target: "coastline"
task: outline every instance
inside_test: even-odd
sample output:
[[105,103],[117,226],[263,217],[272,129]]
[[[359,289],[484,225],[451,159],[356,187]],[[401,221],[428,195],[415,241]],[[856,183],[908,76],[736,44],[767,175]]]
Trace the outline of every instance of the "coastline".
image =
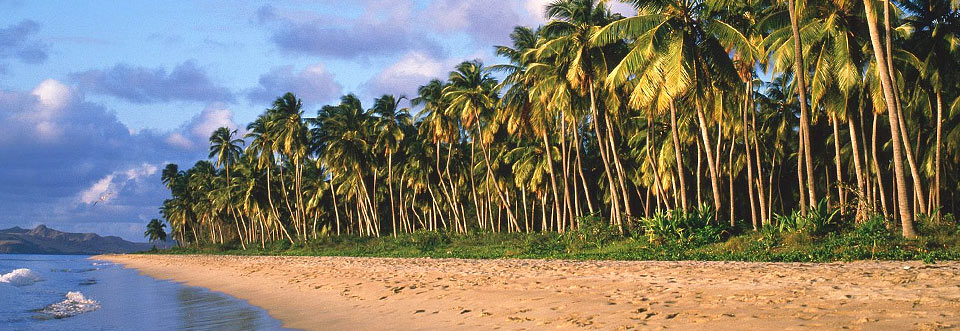
[[949,262],[927,265],[917,262],[859,262],[822,264],[719,262],[638,262],[616,261],[413,259],[375,258],[180,255],[99,255],[91,259],[111,261],[158,279],[167,279],[222,292],[263,308],[289,328],[304,329],[486,330],[491,329],[640,329],[659,328],[732,330],[766,328],[934,329],[960,326],[960,262]]

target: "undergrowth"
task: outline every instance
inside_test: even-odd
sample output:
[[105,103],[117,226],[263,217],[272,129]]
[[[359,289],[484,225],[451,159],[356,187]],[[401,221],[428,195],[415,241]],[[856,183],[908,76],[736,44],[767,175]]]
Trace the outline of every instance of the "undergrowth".
[[938,219],[921,215],[917,217],[917,228],[921,235],[918,239],[903,239],[897,232],[898,227],[881,216],[874,216],[859,224],[822,203],[803,214],[775,215],[770,223],[758,231],[731,227],[715,221],[713,210],[705,206],[686,213],[673,210],[633,220],[632,226],[612,226],[600,217],[590,216],[579,219],[579,228],[562,233],[499,233],[478,231],[465,234],[445,232],[423,231],[391,237],[325,236],[308,242],[293,245],[285,241],[258,244],[245,250],[236,243],[218,246],[176,248],[152,253],[173,254],[287,255],[322,256],[473,258],[480,259],[513,258],[642,260],[708,260],[774,262],[823,262],[865,260],[921,260],[929,263],[945,260],[960,260],[960,225],[951,214]]

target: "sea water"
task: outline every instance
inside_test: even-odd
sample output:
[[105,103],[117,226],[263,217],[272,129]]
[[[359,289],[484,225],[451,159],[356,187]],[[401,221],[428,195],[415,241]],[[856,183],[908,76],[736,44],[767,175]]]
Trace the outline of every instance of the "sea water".
[[242,300],[223,294],[196,287],[191,287],[168,281],[157,280],[113,263],[88,259],[89,256],[23,255],[0,255],[0,330],[258,330],[282,330],[281,322],[270,317],[263,309],[253,306]]

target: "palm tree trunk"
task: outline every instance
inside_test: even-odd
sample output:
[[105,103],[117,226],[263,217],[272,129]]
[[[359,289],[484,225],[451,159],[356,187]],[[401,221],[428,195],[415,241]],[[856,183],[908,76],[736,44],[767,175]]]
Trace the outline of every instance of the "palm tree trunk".
[[572,215],[569,184],[570,180],[568,163],[569,159],[569,152],[567,148],[567,136],[566,131],[567,123],[565,116],[561,115],[560,121],[561,125],[560,132],[561,154],[561,160],[563,177],[563,183],[562,187],[563,195],[563,202],[562,215],[563,215],[558,223],[560,229],[565,230],[566,228],[567,221],[573,218]]
[[392,168],[392,152],[388,152],[388,172],[387,176],[389,196],[390,196],[391,210],[392,230],[394,238],[397,236],[397,230],[396,211],[393,191]]
[[688,209],[688,204],[686,194],[686,184],[683,169],[683,156],[681,148],[677,124],[677,115],[675,103],[671,99],[670,106],[671,135],[673,141],[675,157],[677,165],[677,172],[679,179],[679,191],[681,208],[685,213]]
[[648,113],[647,120],[647,128],[646,133],[647,141],[645,145],[645,150],[648,161],[650,164],[652,172],[654,176],[654,185],[658,199],[658,207],[661,200],[667,210],[671,209],[666,197],[666,193],[661,184],[661,178],[659,172],[658,162],[652,157],[651,152],[652,147],[654,144],[652,134],[652,114]]
[[[516,222],[516,218],[511,205],[504,195],[504,193],[498,181],[493,180],[494,186],[501,203],[501,206],[506,209],[510,222]],[[489,150],[481,140],[481,151],[485,158],[486,167],[489,174],[493,174],[491,163],[492,161]],[[479,126],[480,120],[478,111],[474,108],[474,112],[477,137],[482,137]]]
[[296,198],[296,207],[304,234],[304,240],[308,239],[307,229],[307,222],[306,207],[303,201],[302,181],[303,163],[300,157],[295,157],[294,160],[295,167],[294,168],[294,175]]
[[797,79],[798,96],[800,100],[801,115],[800,116],[800,130],[801,140],[804,145],[804,151],[802,159],[804,160],[809,201],[811,206],[817,205],[817,198],[814,179],[814,173],[809,121],[810,116],[807,104],[806,73],[803,62],[802,43],[799,31],[797,14],[794,0],[789,0],[788,9],[793,34],[794,48],[794,68]]
[[883,175],[879,166],[877,146],[877,131],[878,115],[874,113],[872,125],[871,151],[874,171],[876,175],[877,182],[877,186],[879,189],[879,195],[884,218],[888,217],[892,214],[890,214],[886,198],[886,191],[883,182]]
[[625,172],[620,159],[618,150],[616,147],[616,142],[614,134],[614,128],[609,116],[604,119],[607,129],[608,143],[614,164],[617,170],[617,176],[623,202],[623,206],[622,211],[626,214],[628,223],[632,221],[632,213],[630,209],[630,197],[625,182]]
[[697,172],[695,178],[696,178],[697,196],[697,203],[698,207],[703,206],[702,197],[702,153],[702,143],[699,139],[696,144],[697,146],[697,165],[696,170]]
[[846,209],[847,205],[846,194],[843,177],[842,162],[840,146],[840,139],[838,119],[835,115],[830,115],[830,121],[832,126],[834,138],[835,160],[837,188],[838,198],[841,209]]
[[712,149],[712,145],[710,139],[706,120],[699,97],[695,97],[695,103],[698,119],[700,123],[700,128],[703,145],[707,159],[708,169],[710,173],[714,204],[714,211],[715,221],[719,222],[719,215],[721,208],[721,200],[717,167]]
[[[481,229],[484,229],[486,223],[484,211],[480,203],[477,192],[476,185],[475,175],[474,171],[476,162],[475,159],[476,139],[470,144],[471,148],[471,156],[470,160],[471,162],[469,171],[470,177],[471,190],[471,194],[474,203],[476,216]],[[466,223],[466,219],[462,222]]]
[[942,92],[938,89],[936,93],[937,108],[936,131],[935,166],[934,192],[933,205],[935,209],[937,219],[939,219],[941,204],[941,159],[942,137],[942,125],[943,121],[942,108]]
[[808,201],[806,196],[808,192],[805,188],[803,165],[803,152],[805,148],[805,144],[803,142],[803,137],[804,136],[800,135],[800,140],[798,145],[797,160],[797,170],[799,194],[799,201],[802,215],[806,216],[808,208]]
[[272,197],[271,180],[271,170],[269,165],[267,171],[267,184],[268,202],[276,220],[279,226],[287,237],[290,240],[291,244],[296,244],[292,238],[281,222],[278,209],[274,205]]
[[851,155],[854,162],[856,176],[857,180],[858,198],[856,217],[857,221],[862,221],[865,216],[864,211],[865,186],[865,181],[862,164],[861,163],[861,152],[855,126],[852,117],[848,115],[847,120],[848,128],[851,141],[852,151]]
[[405,213],[406,207],[403,191],[405,179],[405,173],[401,170],[400,178],[400,182],[398,186],[398,192],[397,200],[399,201],[399,205],[397,211],[400,221],[399,220],[400,232],[405,232],[403,231],[409,232],[408,223],[409,220],[406,211]]
[[885,58],[889,72],[890,78],[893,85],[894,99],[897,109],[897,113],[900,130],[905,149],[904,149],[910,169],[915,195],[919,202],[914,206],[922,213],[927,213],[926,206],[926,201],[923,188],[922,179],[917,168],[913,150],[909,137],[909,132],[906,127],[899,89],[896,84],[897,80],[893,63],[892,34],[890,9],[892,5],[889,0],[885,0],[884,7],[884,21],[886,46],[886,54]]
[[289,192],[286,187],[283,172],[283,168],[281,165],[279,174],[281,182],[281,189],[284,193],[283,196],[285,204],[290,215],[293,219],[292,220],[298,240],[302,240],[301,230],[299,226],[300,222],[299,221],[298,213],[294,211],[290,203],[289,198]]
[[[751,144],[748,136],[749,128],[747,120],[748,114],[752,112],[751,104],[753,80],[750,78],[747,83],[747,88],[741,124],[742,125],[743,141],[745,151],[747,170],[747,181],[748,195],[750,202],[748,205],[750,209],[751,221],[752,226],[755,231],[758,229],[754,187],[753,166],[751,148]],[[734,196],[731,193],[731,203]]]
[[595,211],[589,189],[588,183],[585,177],[583,169],[583,164],[581,158],[581,148],[582,142],[580,139],[579,129],[574,129],[577,157],[577,163],[578,173],[583,185],[584,197],[586,201],[589,210],[592,215]]
[[[770,214],[772,211],[771,201],[772,189],[768,190],[764,190],[764,179],[763,166],[760,155],[756,121],[756,117],[755,113],[751,111],[749,114],[751,115],[751,127],[754,133],[752,138],[753,150],[757,167],[757,188],[760,213],[761,226],[765,226],[769,224]],[[771,159],[770,167],[771,179],[773,173],[775,156],[773,161]],[[753,106],[751,105],[750,109],[752,110]],[[770,192],[768,196],[766,191]],[[751,95],[753,93],[751,88]]]
[[328,186],[330,190],[333,202],[333,207],[335,214],[336,228],[336,232],[338,236],[341,234],[340,223],[341,225],[339,210],[336,197],[336,193],[333,187],[333,178],[331,174],[331,178],[328,182]]
[[596,101],[593,88],[592,80],[588,78],[588,82],[590,97],[590,109],[593,120],[593,124],[599,150],[607,179],[611,205],[611,222],[615,225],[623,232],[623,225],[620,218],[619,200],[617,196],[617,185],[615,182],[614,176],[610,166],[610,158],[607,154],[607,150],[600,128],[600,119],[596,105]]
[[736,218],[735,213],[734,183],[733,161],[733,157],[735,148],[735,140],[731,138],[730,143],[730,149],[728,159],[728,176],[729,198],[729,209],[730,217],[729,221],[731,227],[734,227]]
[[[904,146],[904,153],[905,153],[911,176],[913,180],[914,191],[918,202],[915,206],[922,213],[927,213],[926,206],[926,199],[923,188],[922,178],[917,168],[912,145],[910,142],[908,130],[907,130],[903,116],[902,110],[898,109],[899,122],[902,139]],[[896,103],[899,108],[899,98],[896,98],[897,102]]]
[[[451,145],[447,155],[445,169],[445,175],[440,169],[440,142],[437,142],[436,146],[437,162],[437,172],[440,183],[441,193],[445,196],[448,206],[453,214],[453,221],[459,224],[460,220],[460,214],[457,207],[458,201],[453,198],[457,196],[457,194],[453,180],[450,174],[450,165],[453,147],[451,143]],[[442,179],[448,177],[450,193]],[[444,220],[441,215],[441,222],[445,224]],[[438,205],[437,207],[438,211],[440,209]]]
[[907,195],[907,187],[903,162],[903,156],[900,127],[900,117],[895,104],[894,87],[892,83],[891,68],[888,68],[884,50],[880,43],[880,36],[873,10],[872,0],[863,0],[871,37],[871,43],[873,48],[878,71],[886,103],[891,133],[891,140],[894,157],[895,180],[896,180],[899,210],[901,217],[902,232],[904,237],[909,238],[917,237],[913,225],[913,216],[909,208],[910,200]]

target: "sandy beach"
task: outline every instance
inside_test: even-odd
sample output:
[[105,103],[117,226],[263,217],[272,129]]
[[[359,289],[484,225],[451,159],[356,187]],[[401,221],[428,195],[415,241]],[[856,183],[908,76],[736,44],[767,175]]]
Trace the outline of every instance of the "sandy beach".
[[315,330],[487,330],[592,329],[615,330],[640,329],[709,329],[716,330],[781,329],[934,330],[960,327],[960,263],[952,262],[925,265],[919,262],[863,262],[820,264],[743,263],[737,262],[651,262],[351,258],[339,257],[277,257],[106,255],[93,257],[122,264],[155,278],[172,280],[227,293],[261,307],[292,328]]

